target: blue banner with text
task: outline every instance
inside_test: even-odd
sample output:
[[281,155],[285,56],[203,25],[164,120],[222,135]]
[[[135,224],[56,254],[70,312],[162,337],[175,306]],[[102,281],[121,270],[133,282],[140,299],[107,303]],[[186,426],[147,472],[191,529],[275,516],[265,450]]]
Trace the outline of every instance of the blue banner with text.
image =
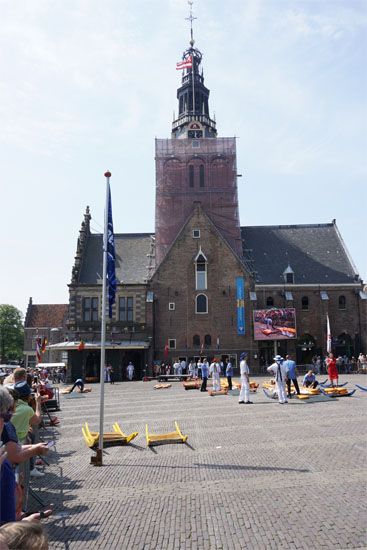
[[237,309],[237,334],[241,335],[245,335],[245,314],[244,299],[245,285],[243,277],[236,277],[236,287]]

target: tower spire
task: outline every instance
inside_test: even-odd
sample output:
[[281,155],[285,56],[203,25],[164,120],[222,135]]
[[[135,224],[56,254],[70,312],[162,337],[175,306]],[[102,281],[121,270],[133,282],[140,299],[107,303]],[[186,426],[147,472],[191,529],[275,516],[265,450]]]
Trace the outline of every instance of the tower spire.
[[177,90],[178,108],[178,117],[172,122],[172,137],[179,138],[215,138],[217,134],[215,121],[210,118],[209,109],[209,89],[204,86],[204,74],[202,68],[200,74],[200,66],[202,59],[202,53],[198,49],[194,47],[195,42],[194,38],[193,23],[197,18],[193,14],[193,0],[188,0],[189,16],[185,18],[190,24],[190,45],[183,53],[182,58],[182,62],[178,63],[176,68],[183,69],[181,87]]
[[190,43],[191,47],[193,47],[195,42],[193,36],[193,21],[197,19],[197,18],[193,16],[192,8],[193,4],[193,1],[188,0],[188,4],[190,7],[190,12],[189,17],[186,18],[186,20],[190,21],[190,30],[191,38]]

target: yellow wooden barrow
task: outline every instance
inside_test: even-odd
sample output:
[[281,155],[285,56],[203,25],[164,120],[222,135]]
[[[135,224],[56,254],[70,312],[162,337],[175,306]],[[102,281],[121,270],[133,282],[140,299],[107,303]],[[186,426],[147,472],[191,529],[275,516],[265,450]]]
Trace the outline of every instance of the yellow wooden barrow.
[[158,445],[168,443],[185,443],[188,437],[187,435],[182,434],[177,422],[175,420],[175,425],[176,431],[163,434],[150,434],[148,429],[148,425],[146,423],[146,436],[147,446]]
[[[118,423],[116,421],[113,425],[114,432],[108,432],[103,434],[103,447],[120,446],[127,444],[138,435],[138,432],[134,432],[128,435],[123,432],[122,431]],[[91,432],[86,421],[83,427],[82,425],[82,432],[86,443],[88,447],[93,449],[98,446],[99,436],[99,432]]]

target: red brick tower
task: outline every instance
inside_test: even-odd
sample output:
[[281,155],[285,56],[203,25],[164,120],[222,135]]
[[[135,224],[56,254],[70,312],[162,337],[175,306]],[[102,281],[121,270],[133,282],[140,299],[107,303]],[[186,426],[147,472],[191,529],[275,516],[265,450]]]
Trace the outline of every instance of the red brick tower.
[[242,248],[238,207],[236,154],[236,138],[217,138],[216,122],[209,117],[209,90],[205,87],[203,72],[200,68],[202,57],[201,52],[194,47],[192,28],[192,14],[190,14],[191,28],[190,47],[183,53],[181,65],[184,65],[181,87],[177,90],[178,106],[178,118],[173,121],[171,139],[156,139],[156,200],[155,223],[156,249],[156,268],[160,264],[169,248],[192,211],[195,202],[201,202],[203,208],[235,252],[242,258]]

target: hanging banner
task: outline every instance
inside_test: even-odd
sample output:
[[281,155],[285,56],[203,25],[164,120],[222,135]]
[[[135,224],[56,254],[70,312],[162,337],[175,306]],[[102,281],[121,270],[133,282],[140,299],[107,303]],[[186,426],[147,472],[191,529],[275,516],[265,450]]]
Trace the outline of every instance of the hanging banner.
[[236,287],[237,309],[237,334],[241,335],[245,335],[245,317],[244,298],[245,286],[243,277],[236,277]]

